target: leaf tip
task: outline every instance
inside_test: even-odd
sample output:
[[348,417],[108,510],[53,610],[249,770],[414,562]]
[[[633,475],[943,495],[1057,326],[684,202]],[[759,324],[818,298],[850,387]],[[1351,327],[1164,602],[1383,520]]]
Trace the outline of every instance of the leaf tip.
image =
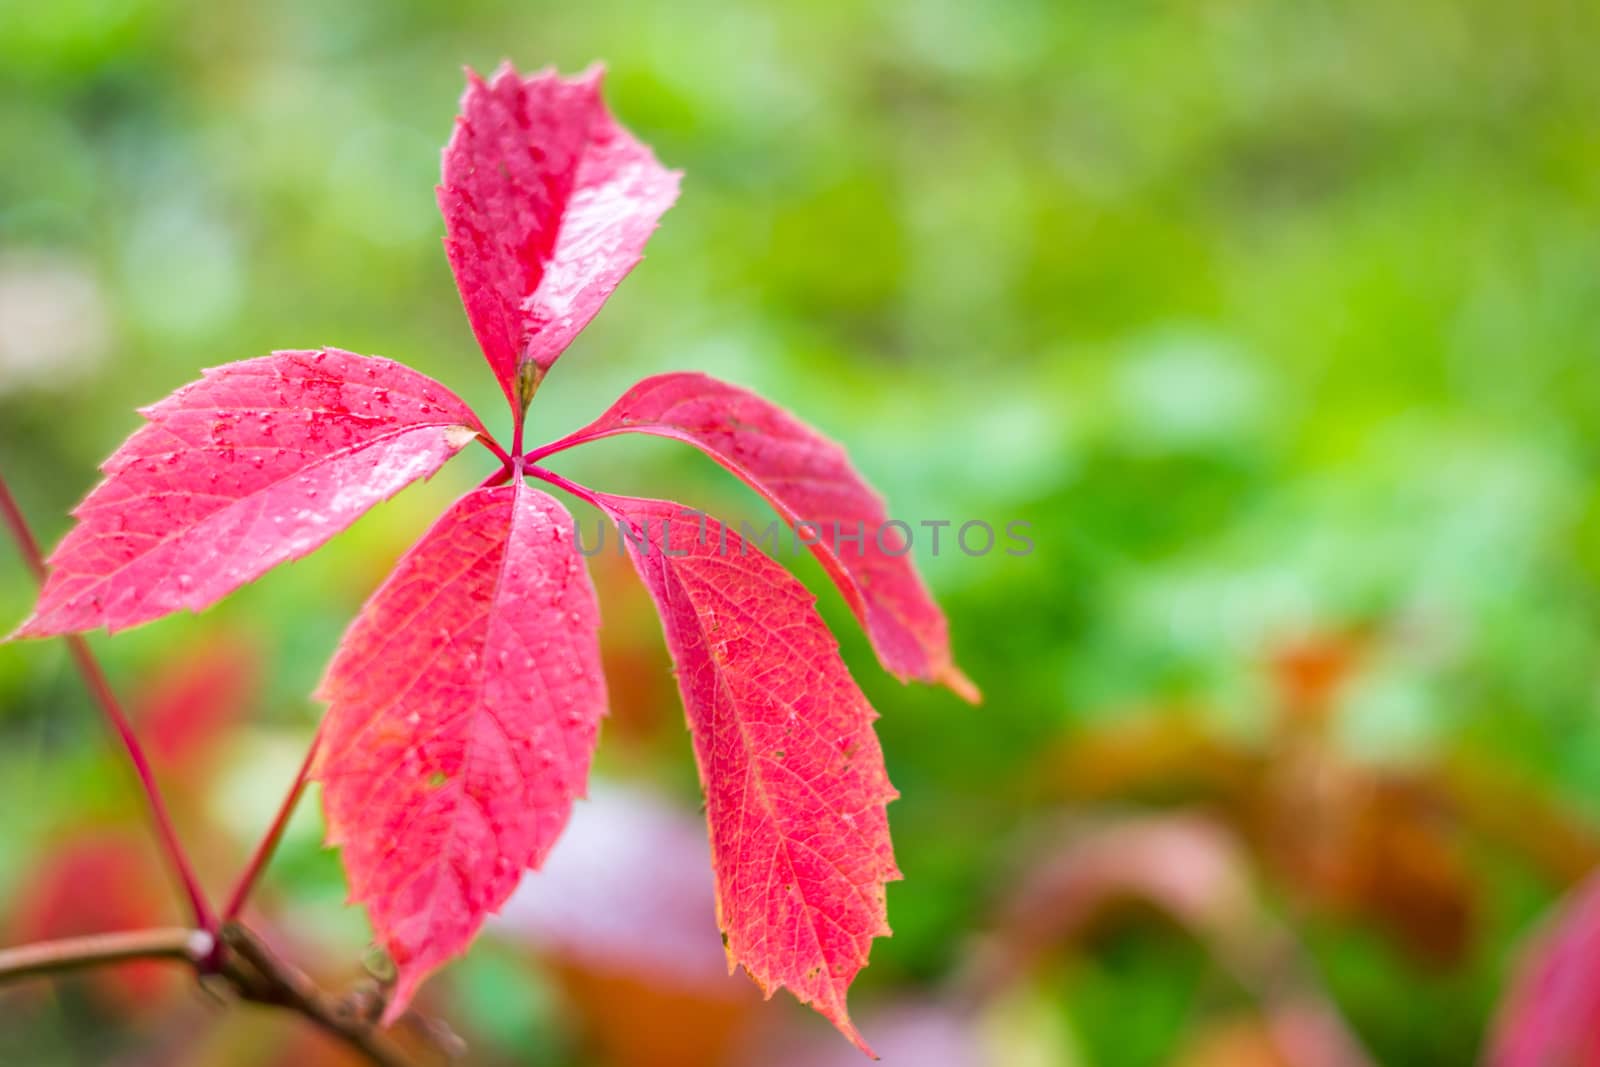
[[45,620],[42,603],[1,639],[0,643],[9,643],[22,640],[41,639],[64,635],[75,632],[69,628],[49,625]]
[[412,998],[422,978],[402,970],[397,980],[392,993],[385,1005],[380,1021],[382,1026],[389,1027],[402,1018],[409,1009]]
[[837,1017],[831,1012],[822,1012],[847,1039],[869,1058],[874,1061],[880,1060],[879,1056],[866,1041],[851,1021],[841,1004]]
[[958,667],[952,663],[939,673],[936,679],[968,704],[976,706],[983,704],[983,695],[978,686]]

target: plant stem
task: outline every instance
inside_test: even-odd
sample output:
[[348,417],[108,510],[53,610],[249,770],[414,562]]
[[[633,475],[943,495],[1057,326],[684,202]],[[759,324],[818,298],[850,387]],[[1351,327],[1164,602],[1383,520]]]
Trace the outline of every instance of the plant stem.
[[82,635],[66,635],[68,647],[86,683],[101,706],[118,736],[133,767],[157,833],[184,891],[197,926],[214,935],[218,932],[218,924],[178,837],[168,809],[163,799],[148,759],[95,657]]
[[514,428],[511,455],[518,460],[522,457],[524,445],[523,441],[525,428],[526,414],[526,406],[518,416]]
[[41,551],[32,532],[2,476],[0,476],[0,510],[11,534],[18,545],[23,560],[36,580],[42,585],[48,572]]
[[[186,897],[197,926],[217,938],[219,926],[181,844],[145,753],[90,648],[81,635],[68,634],[65,639],[77,669],[117,735],[133,767],[158,837]],[[0,476],[0,511],[30,570],[42,583],[46,574],[45,562],[33,533],[4,480]]]
[[604,505],[593,491],[558,474],[543,467],[529,465],[524,468],[526,473],[558,487],[599,508],[609,516],[614,513]]
[[528,451],[525,456],[526,461],[531,464],[549,456],[592,441],[621,434],[628,431],[625,427],[605,430],[595,431],[587,429],[581,429],[563,438],[550,442]]
[[412,1061],[403,1049],[375,1024],[382,1007],[359,991],[343,998],[326,994],[305,974],[275,955],[255,934],[239,923],[231,922],[224,925],[222,935],[229,950],[227,975],[243,999],[292,1009],[360,1052],[379,1067],[407,1067]]
[[0,951],[0,983],[136,960],[167,959],[197,965],[213,951],[214,940],[206,932],[182,928],[155,928],[151,929],[93,935],[37,943]]
[[511,454],[514,458],[520,458],[523,453],[524,428],[528,409],[547,371],[525,355],[516,368],[513,390],[514,430]]
[[320,725],[309,746],[292,784],[267,832],[255,848],[245,869],[228,898],[222,914],[223,922],[231,922],[239,917],[255,885],[274,853],[302,795],[321,739]]
[[511,455],[494,439],[485,433],[478,434],[478,440],[509,469],[512,463]]
[[[372,991],[358,989],[340,997],[324,991],[302,972],[276,955],[252,932],[236,922],[223,925],[220,940],[203,930],[158,928],[84,936],[44,942],[0,951],[0,984],[126,962],[167,960],[185,963],[198,974],[216,973],[241,1000],[296,1012],[381,1067],[408,1067],[414,1061],[400,1044],[374,1024],[382,1006],[374,1004]],[[435,1060],[452,1060],[455,1051],[435,1033],[421,1030]]]
[[515,463],[512,464],[502,468],[489,476],[479,485],[479,489],[491,488],[512,481]]

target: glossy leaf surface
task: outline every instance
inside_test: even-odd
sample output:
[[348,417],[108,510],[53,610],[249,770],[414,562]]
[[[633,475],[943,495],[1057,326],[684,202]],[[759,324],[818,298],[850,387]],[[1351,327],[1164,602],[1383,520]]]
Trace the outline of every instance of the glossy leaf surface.
[[865,1051],[871,1052],[848,1018],[845,992],[867,960],[873,938],[887,934],[884,883],[900,876],[892,856],[885,806],[894,796],[872,725],[876,716],[838,655],[837,644],[814,609],[814,597],[786,570],[713,520],[666,501],[598,496],[629,536],[629,551],[657,606],[676,669],[706,798],[717,890],[717,910],[731,966],[741,964],[768,993],[783,985],[824,1015]]
[[148,421],[103,464],[105,478],[73,512],[78,521],[49,559],[50,575],[34,613],[19,629],[19,636],[42,636],[103,627],[112,632],[182,609],[199,611],[281,563],[304,556],[413,481],[429,476],[482,429],[474,413],[442,385],[394,361],[330,349],[283,352],[216,368],[142,412]]
[[591,584],[575,548],[572,520],[553,498],[520,484],[475,490],[458,501],[399,563],[346,633],[317,695],[330,704],[312,777],[323,782],[329,844],[340,846],[353,900],[365,904],[377,936],[397,964],[399,978],[386,1017],[397,1018],[426,974],[465,949],[486,917],[507,899],[525,870],[538,866],[567,822],[573,799],[582,794],[606,701],[597,641],[598,611]]
[[506,64],[487,82],[471,72],[454,133],[445,149],[438,201],[446,223],[446,250],[473,330],[495,375],[515,406],[517,369],[525,365],[541,376],[583,329],[638,260],[661,215],[676,199],[680,174],[661,167],[649,149],[616,123],[602,102],[598,67],[569,80],[549,70],[524,79]]
[[952,662],[946,619],[926,589],[911,560],[905,533],[890,523],[882,500],[852,465],[843,449],[764,398],[701,373],[669,373],[641,380],[590,425],[534,453],[535,457],[586,441],[625,432],[646,433],[680,440],[698,447],[751,486],[811,542],[811,548],[864,625],[883,665],[900,678],[943,682],[969,702],[978,700],[978,690]]

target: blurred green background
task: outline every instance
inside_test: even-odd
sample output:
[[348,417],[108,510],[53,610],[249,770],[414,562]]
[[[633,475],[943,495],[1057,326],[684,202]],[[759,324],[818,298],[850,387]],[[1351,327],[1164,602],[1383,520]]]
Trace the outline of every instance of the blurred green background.
[[[886,677],[818,568],[800,564],[874,705],[898,800],[890,814],[905,881],[889,890],[893,939],[879,942],[853,999],[866,1034],[953,1025],[974,1043],[967,1063],[1104,1065],[1312,1063],[1264,1037],[1276,1007],[1234,958],[1266,928],[1295,944],[1301,978],[1378,1064],[1472,1063],[1523,937],[1593,858],[1600,817],[1600,120],[1600,8],[1583,0],[1174,0],[825,3],[165,3],[154,0],[0,0],[0,468],[48,543],[147,404],[212,364],[326,344],[401,359],[445,382],[507,430],[499,392],[475,348],[442,253],[433,189],[463,67],[607,64],[610,106],[686,182],[641,265],[570,352],[534,403],[529,434],[550,438],[585,423],[638,376],[697,368],[760,391],[842,442],[902,518],[1030,522],[1031,556],[920,556],[984,706]],[[323,548],[199,617],[172,618],[96,644],[129,703],[166,684],[180,723],[198,706],[226,721],[170,765],[173,799],[211,885],[223,886],[290,781],[319,711],[307,698],[348,619],[434,513],[494,468],[476,449]],[[628,966],[527,944],[498,932],[433,983],[426,1010],[449,1019],[482,1064],[774,1063],[821,1039],[820,1064],[858,1059],[802,1008],[692,986],[642,1048],[607,1038],[673,981],[613,984]],[[140,839],[136,797],[58,643],[0,646],[0,926],[43,910],[92,927],[133,883],[59,869],[66,851]],[[31,1064],[343,1062],[293,1019],[227,1011],[161,984],[110,994],[79,982],[0,994],[0,1061]],[[629,574],[598,565],[616,710],[596,771],[696,818],[693,764],[656,625]],[[332,985],[355,978],[367,934],[320,835],[313,796],[270,872],[269,920]],[[1121,825],[1179,814],[1205,819],[1258,909],[1218,934],[1129,867]],[[759,502],[698,454],[662,441],[606,441],[553,464],[579,480],[761,518]],[[0,549],[0,627],[27,613],[33,584],[11,548]],[[151,851],[136,847],[157,901],[124,921],[177,921]],[[710,1002],[732,1038],[690,1053],[671,1027],[707,1034]],[[182,695],[197,664],[219,666],[224,701]],[[690,935],[718,938],[709,908]],[[1181,847],[1155,867],[1188,872]]]

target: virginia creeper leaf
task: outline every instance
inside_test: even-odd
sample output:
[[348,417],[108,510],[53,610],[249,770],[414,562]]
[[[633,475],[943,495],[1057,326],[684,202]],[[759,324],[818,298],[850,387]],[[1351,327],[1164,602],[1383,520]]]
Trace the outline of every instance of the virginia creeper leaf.
[[667,373],[638,382],[590,425],[533,453],[533,459],[578,443],[628,431],[679,439],[701,449],[756,490],[797,530],[805,529],[810,546],[865,627],[882,664],[899,677],[943,682],[965,699],[976,703],[979,691],[952,662],[946,620],[916,572],[903,531],[884,524],[888,517],[882,500],[850,463],[845,450],[773,404],[750,392],[700,373]]
[[867,960],[873,938],[887,934],[884,885],[900,876],[893,858],[884,805],[897,795],[888,780],[872,723],[877,716],[851,677],[809,593],[788,571],[719,523],[671,502],[594,494],[617,522],[637,568],[657,605],[676,670],[705,794],[717,888],[717,909],[731,968],[741,963],[768,994],[782,985],[813,1006],[870,1056],[871,1052],[848,1018],[845,992]]
[[365,904],[377,935],[398,966],[398,981],[385,1019],[397,1018],[427,974],[465,949],[485,918],[506,900],[525,869],[539,865],[567,821],[573,799],[582,794],[606,699],[597,641],[598,607],[576,548],[573,521],[558,502],[518,481],[512,485],[474,490],[455,503],[397,565],[348,630],[317,694],[330,705],[312,776],[323,783],[329,844],[340,846],[353,900]]
[[589,321],[637,261],[660,216],[676,199],[680,173],[662,168],[649,149],[616,123],[601,100],[599,67],[567,80],[548,70],[524,79],[507,63],[487,83],[471,71],[454,132],[445,149],[438,201],[446,223],[446,249],[473,331],[505,393],[518,407],[516,377],[520,370],[541,377]]
[[[904,553],[910,546],[840,449],[768,402],[702,375],[669,375],[643,382],[588,428],[529,456],[503,457],[511,484],[477,489],[454,504],[396,566],[347,631],[317,693],[330,706],[310,771],[322,783],[330,844],[341,847],[353,900],[363,903],[399,974],[384,1020],[397,1019],[429,973],[460,952],[558,838],[585,783],[606,699],[597,639],[598,611],[569,516],[554,500],[522,483],[523,463],[585,439],[633,430],[695,443],[760,491],[810,542],[894,673],[943,682],[971,701],[978,692],[951,661],[946,623]],[[897,877],[884,806],[893,798],[867,705],[804,586],[721,524],[668,502],[604,496],[574,487],[639,538],[628,547],[663,619],[706,793],[719,919],[732,969],[741,963],[767,992],[786,985],[870,1054],[847,1016],[846,992],[886,927],[884,885]],[[434,381],[391,361],[331,350],[287,352],[217,368],[144,412],[149,422],[112,455],[61,546],[25,636],[131,626],[182,608],[200,610],[279,563],[305,555],[411,481],[429,476],[484,428],[464,403]],[[547,71],[524,79],[507,64],[487,83],[471,72],[436,193],[446,224],[446,249],[473,331],[519,419],[539,381],[635,264],[680,181],[606,111],[597,68],[570,80]]]
[[280,563],[304,556],[409,483],[428,476],[483,429],[463,401],[435,381],[394,361],[328,349],[281,352],[216,368],[142,412],[148,421],[101,466],[106,477],[72,513],[79,520],[50,557],[50,573],[33,615],[18,628],[17,636],[43,636],[100,627],[114,632],[181,609],[201,610]]

